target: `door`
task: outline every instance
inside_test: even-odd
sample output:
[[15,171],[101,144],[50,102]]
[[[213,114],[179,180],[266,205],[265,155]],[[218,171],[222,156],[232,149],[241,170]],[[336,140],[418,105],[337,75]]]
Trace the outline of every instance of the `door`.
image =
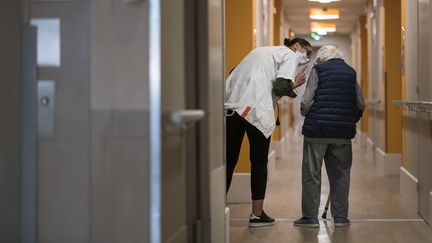
[[175,1],[163,0],[161,5],[162,27],[162,78],[161,94],[162,104],[162,242],[221,242],[218,237],[225,239],[224,211],[225,205],[225,170],[223,158],[223,82],[223,5],[221,0],[200,1],[196,0],[185,0]]
[[204,111],[197,109],[196,97],[198,88],[198,84],[195,74],[196,68],[195,64],[197,60],[195,56],[195,30],[194,26],[195,12],[191,1],[187,0],[172,1],[164,0],[161,3],[162,29],[161,37],[162,43],[161,95],[162,105],[162,211],[162,242],[198,242],[200,227],[199,214],[198,187],[199,173],[197,159],[198,150],[197,125],[204,119]]
[[[430,203],[429,194],[431,190],[431,154],[430,150],[431,146],[431,122],[428,116],[430,114],[418,112],[419,123],[418,144],[418,168],[419,190],[418,194],[419,204],[418,210],[420,215],[428,222],[430,222],[429,215],[430,211],[429,204]],[[431,40],[430,31],[432,18],[431,17],[431,6],[430,1],[420,0],[418,4],[419,25],[418,48],[419,52],[418,69],[419,89],[418,98],[425,101],[430,100],[429,85],[431,76],[430,71],[431,60],[430,59],[430,48]]]

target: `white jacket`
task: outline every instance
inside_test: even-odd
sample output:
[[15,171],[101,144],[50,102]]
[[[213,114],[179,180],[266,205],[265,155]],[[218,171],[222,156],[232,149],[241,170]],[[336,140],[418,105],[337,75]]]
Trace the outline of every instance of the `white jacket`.
[[250,123],[261,131],[266,138],[270,137],[275,127],[274,108],[272,96],[272,84],[275,79],[280,77],[294,81],[295,72],[299,63],[300,57],[294,52],[286,46],[272,46],[268,47],[260,47],[251,51],[232,72],[226,81],[226,96],[225,103],[232,103],[236,104],[236,112]]

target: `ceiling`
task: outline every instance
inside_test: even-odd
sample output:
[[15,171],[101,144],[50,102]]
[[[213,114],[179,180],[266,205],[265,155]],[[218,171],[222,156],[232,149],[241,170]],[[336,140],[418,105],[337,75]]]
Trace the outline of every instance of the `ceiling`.
[[296,35],[310,35],[310,22],[317,22],[317,20],[309,20],[309,8],[315,7],[322,8],[338,8],[340,11],[340,18],[336,20],[320,21],[321,22],[332,22],[336,23],[336,34],[349,34],[352,32],[357,20],[359,16],[365,13],[366,5],[367,0],[342,0],[337,2],[327,3],[310,2],[307,0],[283,0],[285,7],[285,15],[289,24]]

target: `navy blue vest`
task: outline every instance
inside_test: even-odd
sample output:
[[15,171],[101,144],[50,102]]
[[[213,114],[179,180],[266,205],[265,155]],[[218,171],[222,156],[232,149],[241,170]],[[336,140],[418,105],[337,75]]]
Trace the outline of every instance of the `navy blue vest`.
[[359,111],[356,104],[357,95],[356,92],[356,71],[348,65],[341,59],[332,59],[315,66],[318,76],[318,85],[312,106],[305,118],[302,132],[304,136],[316,138],[332,138],[353,139],[356,133],[356,123],[358,120]]

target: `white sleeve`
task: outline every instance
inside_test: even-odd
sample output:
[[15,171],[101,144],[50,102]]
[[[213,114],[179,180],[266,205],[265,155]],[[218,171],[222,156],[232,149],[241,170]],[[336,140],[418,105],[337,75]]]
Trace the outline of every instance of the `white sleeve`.
[[293,81],[294,79],[295,72],[298,64],[296,58],[291,57],[287,57],[281,64],[277,72],[276,78],[280,78],[289,79]]

